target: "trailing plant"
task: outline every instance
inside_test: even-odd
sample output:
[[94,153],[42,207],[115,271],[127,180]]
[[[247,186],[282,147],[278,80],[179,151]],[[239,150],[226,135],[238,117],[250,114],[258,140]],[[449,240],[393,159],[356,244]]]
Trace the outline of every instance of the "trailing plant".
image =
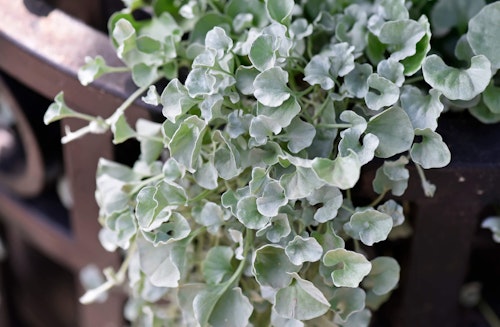
[[[428,1],[379,0],[375,1],[235,0],[146,1],[128,0],[124,10],[113,15],[109,22],[110,40],[126,67],[109,67],[102,57],[88,58],[78,77],[85,86],[103,74],[128,70],[138,88],[109,118],[95,117],[75,112],[65,104],[62,92],[44,115],[46,124],[69,116],[88,120],[88,125],[77,131],[68,131],[61,141],[68,142],[89,133],[112,131],[114,144],[137,138],[142,153],[132,167],[101,158],[98,165],[96,199],[99,205],[100,239],[106,250],[124,252],[123,264],[118,271],[105,270],[106,281],[80,298],[83,303],[91,302],[112,287],[125,283],[130,293],[124,316],[138,326],[184,325],[189,326],[365,326],[398,283],[400,267],[394,258],[379,255],[369,247],[387,239],[392,229],[405,221],[403,206],[394,199],[404,194],[410,176],[408,166],[415,165],[426,195],[432,196],[436,188],[425,178],[424,169],[445,167],[450,161],[450,151],[436,130],[440,114],[447,108],[467,108],[480,119],[491,122],[500,120],[500,93],[492,81],[500,65],[500,43],[492,41],[500,27],[500,2],[487,5],[481,1],[439,1],[432,7]],[[125,111],[132,102],[138,99],[161,109],[164,121],[139,120],[133,129],[126,120]],[[378,196],[372,201],[360,200],[354,190],[367,164],[378,165],[372,188]],[[445,46],[431,49],[432,33],[454,37],[452,55]],[[425,13],[439,18],[432,28]],[[166,87],[160,88],[159,80],[167,80]]]

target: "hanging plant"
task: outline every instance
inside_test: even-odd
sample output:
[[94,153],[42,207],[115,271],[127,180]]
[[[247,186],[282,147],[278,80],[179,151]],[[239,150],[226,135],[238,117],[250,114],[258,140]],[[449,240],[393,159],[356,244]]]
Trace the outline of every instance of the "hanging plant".
[[[467,107],[479,119],[491,123],[500,120],[500,108],[494,78],[500,65],[499,43],[492,41],[500,27],[500,2],[487,5],[480,1],[439,1],[430,9],[426,1],[382,0],[378,1],[201,0],[193,1],[125,1],[126,8],[109,19],[110,39],[125,67],[109,67],[102,57],[88,58],[78,77],[85,86],[104,74],[128,70],[138,88],[109,118],[91,117],[68,108],[61,92],[45,114],[46,124],[69,116],[89,120],[89,125],[77,131],[67,131],[63,143],[91,133],[113,132],[113,144],[137,138],[142,153],[132,167],[101,158],[98,168],[96,197],[102,229],[99,236],[105,250],[124,252],[123,266],[117,271],[106,269],[106,281],[80,298],[86,304],[116,285],[126,284],[131,292],[124,315],[135,325],[146,326],[304,326],[368,326],[373,311],[383,303],[398,284],[400,268],[396,260],[365,249],[387,239],[393,228],[404,223],[404,209],[394,198],[403,195],[408,185],[410,164],[417,168],[425,193],[432,197],[436,188],[424,177],[424,169],[445,167],[450,161],[450,151],[436,130],[441,113],[449,108]],[[439,37],[461,30],[452,62],[444,51],[431,53],[432,28],[425,13],[442,18],[436,27]],[[133,128],[125,118],[126,108],[138,98],[147,104],[161,108],[164,121],[139,120]],[[353,190],[367,164],[379,164],[372,186],[379,197],[368,203],[359,200]],[[149,18],[137,21],[133,13],[143,11]],[[159,79],[169,82],[161,89],[157,87]],[[456,58],[468,64],[458,66]]]

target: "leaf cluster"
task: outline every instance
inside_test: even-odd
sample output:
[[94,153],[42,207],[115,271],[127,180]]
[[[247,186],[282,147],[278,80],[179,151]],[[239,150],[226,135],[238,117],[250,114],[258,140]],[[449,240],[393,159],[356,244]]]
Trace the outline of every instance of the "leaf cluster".
[[[436,130],[441,113],[449,107],[466,106],[477,118],[489,122],[500,120],[499,93],[494,83],[500,63],[498,43],[493,41],[500,26],[500,3],[478,6],[476,1],[438,1],[430,17],[448,17],[432,28],[427,17],[417,10],[425,1],[382,0],[370,1],[266,0],[206,0],[152,1],[124,1],[127,7],[109,19],[110,38],[125,67],[108,67],[102,57],[88,58],[78,77],[84,85],[104,74],[128,70],[139,89],[108,118],[92,117],[75,112],[67,106],[61,93],[45,114],[46,124],[69,116],[88,120],[88,127],[66,133],[64,143],[89,133],[112,131],[114,144],[133,138],[140,142],[141,155],[132,167],[103,159],[98,164],[96,197],[102,229],[98,237],[108,251],[122,251],[126,256],[119,272],[107,271],[105,283],[90,291],[81,299],[88,303],[115,285],[126,282],[131,293],[124,315],[136,325],[235,326],[262,325],[285,326],[368,326],[372,314],[398,285],[400,267],[394,259],[366,249],[387,239],[393,228],[404,223],[403,207],[389,196],[402,196],[408,185],[410,164],[416,167],[426,194],[431,196],[436,188],[425,179],[424,169],[445,167],[451,160],[450,151]],[[432,32],[445,35],[453,28],[463,29],[462,10],[468,14],[468,30],[456,43],[456,57],[468,63],[467,68],[449,66],[438,53],[431,53]],[[140,96],[143,102],[161,108],[165,121],[139,120],[133,128],[126,120],[125,109]],[[369,204],[358,201],[351,191],[368,163],[378,165],[372,188],[379,197]],[[145,11],[150,18],[136,21],[135,11]],[[439,15],[452,2],[454,15]],[[169,81],[162,90],[155,87],[160,78]]]

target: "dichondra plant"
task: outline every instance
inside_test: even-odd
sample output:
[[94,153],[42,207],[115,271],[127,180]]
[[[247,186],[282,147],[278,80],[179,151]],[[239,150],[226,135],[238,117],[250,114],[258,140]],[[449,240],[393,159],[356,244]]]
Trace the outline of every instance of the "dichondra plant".
[[[432,196],[436,189],[424,176],[424,169],[445,167],[450,161],[450,151],[436,130],[442,111],[467,107],[477,118],[490,123],[500,120],[500,93],[493,81],[500,64],[500,43],[493,41],[500,29],[500,2],[487,5],[482,1],[440,1],[430,10],[426,1],[381,0],[371,1],[271,0],[198,0],[154,1],[127,0],[125,9],[112,16],[109,23],[110,39],[125,67],[109,67],[102,57],[88,58],[78,77],[85,86],[103,74],[128,70],[138,88],[109,118],[95,117],[75,112],[65,104],[62,92],[44,115],[46,124],[70,116],[89,121],[89,125],[77,131],[67,130],[63,143],[88,134],[112,131],[114,144],[137,138],[142,153],[132,167],[104,159],[98,163],[96,196],[102,228],[99,237],[105,249],[125,254],[120,270],[106,269],[104,283],[84,294],[80,301],[91,302],[115,285],[125,284],[130,292],[124,316],[137,326],[368,326],[372,314],[398,284],[400,267],[395,259],[366,249],[387,239],[393,228],[405,220],[402,204],[397,201],[407,188],[410,164],[415,166],[426,194]],[[161,109],[164,121],[138,120],[134,128],[125,119],[126,107],[138,99]],[[372,203],[360,200],[353,191],[366,164],[379,165],[373,180],[373,191],[379,195]],[[456,35],[456,48],[431,50],[432,32],[439,36]],[[432,27],[424,10],[439,18],[436,28]],[[139,10],[148,18],[135,19]],[[167,81],[160,90],[158,80]]]

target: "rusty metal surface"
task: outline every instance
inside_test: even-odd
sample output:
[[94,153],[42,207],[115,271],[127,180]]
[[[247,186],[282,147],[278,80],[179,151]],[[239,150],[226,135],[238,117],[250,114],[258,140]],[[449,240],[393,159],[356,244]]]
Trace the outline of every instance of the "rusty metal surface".
[[32,130],[20,107],[15,100],[8,87],[1,77],[0,79],[0,106],[3,105],[7,107],[6,110],[10,110],[15,120],[15,125],[20,137],[25,156],[25,160],[23,170],[15,173],[16,174],[0,172],[0,185],[5,185],[10,189],[23,196],[33,196],[39,194],[44,187],[45,173],[43,158]]
[[[17,0],[0,0],[0,70],[49,99],[53,98],[59,91],[64,90],[66,102],[76,110],[92,115],[109,116],[134,89],[129,74],[113,74],[103,78],[87,87],[82,86],[77,79],[77,71],[84,61],[85,56],[102,55],[110,65],[119,66],[120,62],[116,57],[107,36],[70,17],[59,10],[48,9],[43,15],[36,15],[25,7],[25,1]],[[16,228],[26,239],[50,257],[68,268],[76,275],[79,269],[88,263],[97,263],[100,267],[117,266],[121,258],[115,253],[108,253],[102,248],[97,239],[97,234],[100,227],[97,221],[98,211],[94,198],[96,165],[100,157],[113,158],[113,148],[109,134],[87,136],[63,147],[64,169],[70,183],[70,188],[75,202],[69,211],[71,231],[62,230],[56,225],[50,224],[49,219],[32,211],[29,207],[5,193],[0,193],[0,212],[10,228]],[[100,326],[122,326],[122,298],[118,295],[113,297],[104,304],[78,307],[79,322],[81,327]],[[127,117],[131,122],[148,114],[144,109],[135,104],[127,111]],[[82,122],[67,119],[62,122],[75,129],[81,126]],[[46,107],[29,109],[45,111]]]
[[[53,98],[59,91],[64,90],[68,99],[74,105],[88,113],[105,115],[113,110],[133,89],[129,74],[119,73],[104,77],[89,87],[82,86],[77,79],[77,72],[83,63],[86,56],[102,55],[110,65],[122,65],[114,53],[107,36],[72,18],[58,10],[53,10],[46,16],[38,16],[28,11],[21,0],[0,0],[1,9],[0,14],[0,68],[30,87],[49,98]],[[101,105],[96,107],[96,101]]]

